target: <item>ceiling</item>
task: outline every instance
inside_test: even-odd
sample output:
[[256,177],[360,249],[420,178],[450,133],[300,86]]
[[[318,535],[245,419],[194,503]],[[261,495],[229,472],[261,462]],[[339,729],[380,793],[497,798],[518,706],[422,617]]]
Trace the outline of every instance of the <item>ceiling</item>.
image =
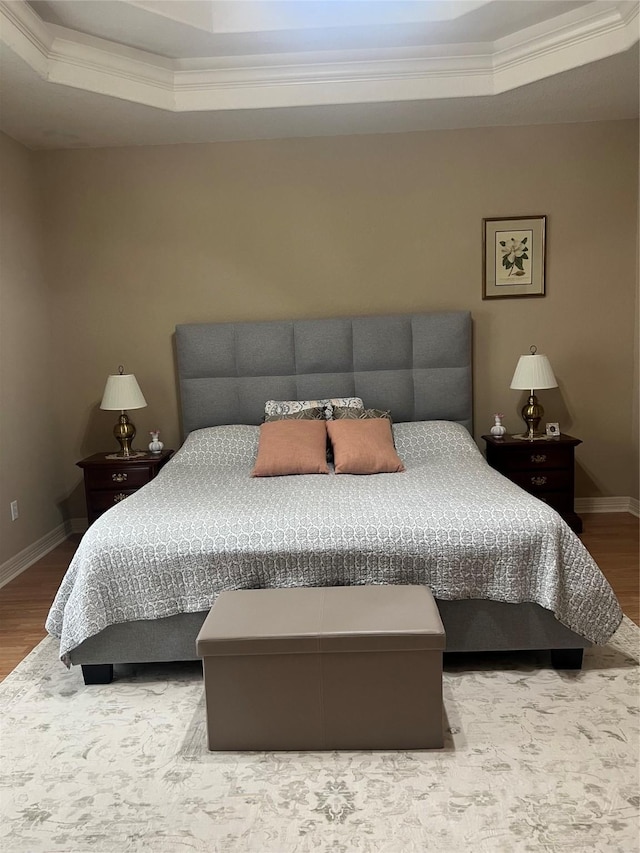
[[599,0],[595,2],[551,0],[231,0],[0,0],[0,129],[33,149],[138,145],[624,119],[638,117],[640,3],[635,0]]

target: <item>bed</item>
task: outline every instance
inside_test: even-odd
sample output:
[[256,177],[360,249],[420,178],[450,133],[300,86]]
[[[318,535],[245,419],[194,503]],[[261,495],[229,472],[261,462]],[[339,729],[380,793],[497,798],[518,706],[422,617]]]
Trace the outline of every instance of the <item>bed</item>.
[[[467,311],[430,314],[233,324],[189,324],[176,327],[176,351],[185,444],[152,482],[98,519],[85,534],[52,606],[46,629],[61,640],[61,658],[68,664],[81,664],[86,683],[111,680],[113,664],[196,659],[195,637],[217,594],[224,589],[376,583],[427,583],[433,590],[445,625],[448,652],[551,649],[556,665],[579,666],[583,648],[607,641],[623,617],[614,594],[577,537],[554,511],[488,467],[472,440],[471,316]],[[360,396],[368,407],[392,411],[395,446],[406,467],[406,472],[359,477],[337,474],[250,478],[266,401],[337,397]]]

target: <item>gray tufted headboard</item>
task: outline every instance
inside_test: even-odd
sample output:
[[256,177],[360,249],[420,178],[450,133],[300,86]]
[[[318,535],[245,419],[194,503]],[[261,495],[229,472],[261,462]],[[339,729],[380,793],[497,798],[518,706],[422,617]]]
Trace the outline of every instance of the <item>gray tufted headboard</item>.
[[367,407],[389,409],[395,422],[438,419],[456,421],[472,429],[471,315],[467,311],[407,315],[246,323],[188,324],[176,326],[176,341],[184,436],[197,428],[232,423],[260,424],[266,399],[313,399],[338,396],[360,396]]

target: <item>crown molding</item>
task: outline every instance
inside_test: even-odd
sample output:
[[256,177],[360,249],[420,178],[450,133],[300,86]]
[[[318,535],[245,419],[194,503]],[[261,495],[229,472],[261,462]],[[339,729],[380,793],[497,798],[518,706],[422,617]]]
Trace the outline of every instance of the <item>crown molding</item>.
[[607,2],[595,2],[519,33],[502,39],[495,43],[494,67],[498,92],[533,82],[541,77],[536,75],[536,69],[543,63],[547,77],[628,50],[639,38],[639,17],[640,3],[628,0],[613,5]]
[[58,36],[53,41],[49,54],[47,81],[139,103],[165,110],[176,110],[175,95],[175,73],[172,68],[154,61],[164,59],[139,51],[124,52],[106,49],[82,40]]
[[32,8],[25,3],[19,3],[0,2],[0,43],[6,44],[13,52],[26,62],[42,77],[46,77],[48,72],[49,53],[53,42],[53,37],[50,26],[43,21]]
[[513,89],[626,50],[638,40],[638,2],[627,0],[615,3],[598,1],[491,43],[371,50],[329,51],[261,56],[200,58],[195,60],[172,60],[43,22],[27,3],[0,2],[0,39],[47,81],[176,112],[242,109],[436,99],[491,95]]

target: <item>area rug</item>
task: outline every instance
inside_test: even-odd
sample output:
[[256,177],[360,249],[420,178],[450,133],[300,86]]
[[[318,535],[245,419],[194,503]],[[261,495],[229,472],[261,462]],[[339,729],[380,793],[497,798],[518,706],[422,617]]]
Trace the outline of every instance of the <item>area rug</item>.
[[7,853],[123,853],[142,850],[154,853],[379,853],[554,851],[624,853],[638,850],[639,629],[626,618],[608,647],[587,650],[581,672],[553,671],[545,654],[465,656],[446,663],[444,678],[446,742],[443,750],[407,752],[209,753],[206,746],[203,691],[199,663],[122,667],[112,685],[84,687],[79,669],[68,671],[57,661],[57,644],[46,638],[0,686],[1,753],[0,848]]

